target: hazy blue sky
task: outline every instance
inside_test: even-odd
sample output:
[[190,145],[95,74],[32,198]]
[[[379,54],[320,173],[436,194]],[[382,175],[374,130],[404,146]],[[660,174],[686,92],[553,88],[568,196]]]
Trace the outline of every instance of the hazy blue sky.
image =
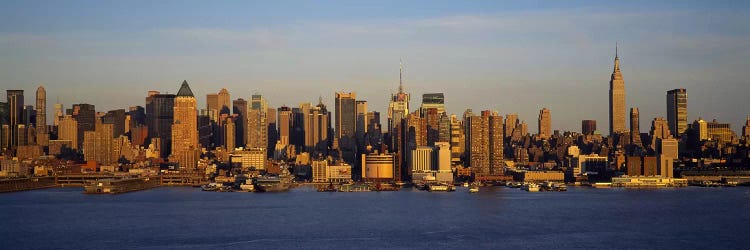
[[303,101],[315,102],[320,95],[329,106],[333,106],[333,91],[356,91],[359,99],[368,100],[370,109],[385,115],[389,94],[397,89],[399,57],[405,63],[405,89],[413,95],[412,107],[418,107],[424,92],[445,92],[447,111],[460,115],[466,108],[496,110],[503,114],[514,112],[529,123],[530,131],[536,131],[538,109],[551,108],[554,129],[579,131],[581,119],[596,119],[601,132],[607,133],[608,80],[612,69],[615,43],[619,42],[622,68],[627,94],[627,107],[640,107],[642,132],[649,130],[651,118],[666,115],[665,93],[669,89],[686,87],[689,97],[689,120],[702,118],[731,122],[736,132],[750,113],[750,63],[750,10],[748,2],[699,1],[618,1],[614,2],[586,1],[501,2],[497,1],[272,1],[262,2],[240,1],[1,1],[0,9],[0,89],[25,89],[29,105],[35,89],[39,84],[46,86],[50,108],[57,99],[67,107],[74,103],[92,103],[101,111],[143,104],[148,90],[176,93],[183,79],[188,80],[201,106],[205,107],[205,94],[227,87],[233,99],[259,93],[266,96],[272,106],[294,106]]

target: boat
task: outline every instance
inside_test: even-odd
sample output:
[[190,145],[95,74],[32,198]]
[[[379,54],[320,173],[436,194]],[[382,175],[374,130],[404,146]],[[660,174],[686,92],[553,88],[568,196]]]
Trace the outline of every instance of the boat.
[[252,179],[246,179],[244,183],[239,186],[241,191],[253,192],[255,191],[255,187],[252,182]]
[[211,183],[209,183],[202,186],[201,187],[203,191],[219,191],[223,185],[213,182]]
[[453,186],[441,183],[437,183],[433,184],[429,184],[428,186],[428,190],[431,192],[448,192],[455,191],[455,189]]
[[278,175],[270,174],[263,175],[253,178],[253,182],[254,186],[256,192],[281,192],[288,191],[292,186],[292,177],[287,169],[283,167],[282,173]]
[[473,185],[468,189],[469,193],[475,193],[479,192],[479,187],[475,185]]
[[539,192],[540,190],[540,186],[534,183],[524,183],[521,188],[523,190],[530,192]]
[[338,189],[332,184],[334,183],[329,183],[329,185],[322,185],[318,186],[317,191],[320,192],[338,192]]
[[463,187],[469,187],[469,183],[468,182],[464,182],[463,185]]
[[507,186],[511,188],[520,188],[522,185],[522,183],[518,182],[507,182],[506,185]]
[[555,183],[552,185],[552,189],[555,191],[559,191],[562,192],[567,191],[567,186],[565,184],[561,183]]

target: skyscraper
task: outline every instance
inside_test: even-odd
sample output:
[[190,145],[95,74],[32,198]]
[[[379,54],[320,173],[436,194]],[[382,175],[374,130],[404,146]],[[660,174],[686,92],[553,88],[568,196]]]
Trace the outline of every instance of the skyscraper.
[[336,111],[335,109],[336,121],[335,126],[336,132],[336,136],[340,139],[345,137],[352,138],[355,136],[356,128],[356,93],[350,92],[351,93],[337,92],[336,91],[335,96],[336,103],[335,104]]
[[238,130],[234,127],[236,126],[234,117],[227,117],[223,123],[222,122],[223,130],[222,128],[223,136],[222,134],[223,137],[224,147],[227,151],[231,152],[235,149],[236,145],[235,143],[237,138],[236,134],[234,133]]
[[7,102],[9,114],[10,143],[9,147],[13,148],[18,145],[18,136],[19,138],[18,126],[24,123],[22,117],[24,105],[24,99],[23,90],[7,90]]
[[197,162],[194,162],[192,156],[194,151],[199,148],[198,143],[197,112],[197,102],[187,82],[184,80],[174,100],[174,118],[172,126],[172,151],[171,158],[180,163],[180,168],[189,170],[195,168]]
[[236,121],[233,125],[235,129],[234,135],[236,136],[234,140],[236,145],[246,145],[248,140],[247,138],[248,118],[248,102],[241,98],[240,98],[233,101],[232,106],[233,104],[233,114],[237,115],[238,119]]
[[102,165],[109,165],[114,164],[117,160],[117,156],[114,155],[113,144],[113,124],[104,124],[99,120],[95,120],[95,130],[91,131],[85,131],[84,134],[83,152],[85,161],[95,161]]
[[461,161],[461,157],[463,156],[465,147],[465,132],[463,120],[457,119],[456,115],[450,115],[451,135],[450,141],[451,157],[451,163],[458,165]]
[[625,84],[620,69],[618,53],[616,47],[616,53],[614,61],[614,69],[611,75],[609,94],[609,111],[610,133],[611,135],[623,132],[626,130],[626,110],[626,103]]
[[743,138],[747,141],[745,142],[746,144],[750,143],[750,117],[746,118],[746,123],[743,127],[743,131],[742,134]]
[[113,124],[113,137],[118,137],[125,134],[126,116],[125,109],[118,109],[116,110],[112,110],[107,112],[102,118],[102,122],[105,124]]
[[55,110],[55,118],[53,121],[54,126],[58,126],[59,124],[59,122],[62,118],[64,114],[63,113],[63,108],[62,104],[58,103],[57,102],[54,106]]
[[278,123],[279,139],[280,143],[285,145],[290,144],[290,139],[292,127],[292,109],[286,106],[281,106],[283,107],[278,108]]
[[551,135],[551,114],[549,109],[545,108],[544,108],[540,110],[538,120],[538,133],[540,138],[544,139],[548,139]]
[[367,101],[365,100],[357,100],[356,103],[356,132],[357,140],[359,141],[363,141],[364,137],[364,136],[367,132],[367,120],[366,122],[367,114]]
[[65,115],[59,122],[58,133],[58,140],[67,140],[72,141],[70,145],[72,149],[78,149],[78,139],[77,132],[78,134],[77,121],[73,117],[69,115]]
[[714,119],[710,122],[707,122],[707,132],[709,139],[714,140],[722,144],[731,143],[735,137],[735,133],[731,129],[731,123],[721,123]]
[[518,124],[518,114],[514,113],[509,113],[511,114],[507,114],[504,123],[504,134],[506,138],[510,138],[512,135],[514,130]]
[[445,99],[443,93],[425,93],[422,97],[422,104],[420,108],[424,114],[424,110],[428,109],[433,108],[437,109],[438,115],[445,113],[445,107],[444,103]]
[[472,115],[467,117],[466,124],[466,148],[468,156],[468,162],[476,176],[481,176],[502,174],[503,144],[503,117],[494,112],[485,110],[481,112],[481,116]]
[[596,130],[596,120],[583,120],[582,123],[582,134],[587,135],[593,135]]
[[157,91],[149,91],[148,95],[146,98],[146,118],[148,127],[149,138],[153,139],[158,138],[159,140],[160,157],[165,158],[171,154],[172,138],[172,127],[174,119],[174,104],[176,96],[173,94],[161,94]]
[[81,148],[84,141],[84,135],[85,131],[94,131],[96,123],[96,115],[95,106],[90,104],[73,104],[73,118],[77,120],[78,134],[78,147]]
[[247,148],[260,148],[267,149],[268,145],[268,138],[267,110],[267,101],[260,95],[256,94],[251,96],[250,110],[248,112],[247,139]]
[[229,92],[224,88],[222,88],[219,92],[217,96],[218,110],[217,116],[223,113],[229,114],[231,111],[231,98]]
[[671,134],[668,125],[667,121],[661,117],[657,117],[652,120],[652,124],[650,134],[652,139],[650,147],[654,150],[658,149],[657,148],[657,139],[671,138]]
[[400,142],[397,141],[396,128],[401,122],[409,113],[409,107],[410,95],[404,91],[403,84],[403,64],[400,64],[399,75],[399,83],[398,92],[392,95],[389,103],[388,114],[388,132],[391,138],[391,142],[390,149],[393,150],[397,148],[397,146]]
[[321,101],[317,106],[305,110],[304,124],[305,126],[304,130],[305,140],[305,151],[312,153],[310,154],[322,153],[326,153],[328,138],[328,113]]
[[670,131],[672,132],[673,137],[678,138],[680,134],[684,133],[687,128],[687,94],[686,89],[675,89],[667,91],[667,120],[669,124]]
[[220,110],[219,105],[218,98],[218,94],[214,93],[211,93],[206,95],[206,108],[208,112],[208,115],[212,121],[217,122],[219,111]]
[[631,108],[630,111],[630,140],[631,144],[640,146],[641,144],[640,136],[639,123],[639,112],[638,108]]
[[43,86],[38,86],[36,93],[36,101],[37,123],[36,127],[37,137],[37,144],[43,146],[47,146],[49,139],[49,134],[47,129],[46,114],[46,92]]

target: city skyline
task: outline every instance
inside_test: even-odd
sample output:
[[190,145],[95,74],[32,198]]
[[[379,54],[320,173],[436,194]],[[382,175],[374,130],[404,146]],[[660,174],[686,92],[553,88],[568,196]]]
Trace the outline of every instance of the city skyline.
[[[75,9],[76,3],[50,3],[44,9],[37,3],[11,2],[14,8],[28,10],[23,14],[2,12],[12,21],[0,26],[0,51],[4,56],[0,63],[0,79],[5,89],[24,89],[29,96],[38,85],[46,87],[48,108],[59,100],[68,107],[75,103],[92,103],[102,112],[141,104],[148,90],[176,93],[176,84],[186,78],[198,96],[198,107],[205,107],[204,95],[226,87],[234,97],[248,98],[257,93],[267,98],[271,107],[294,106],[301,102],[314,102],[321,95],[328,106],[334,104],[333,92],[357,92],[359,99],[367,100],[371,110],[386,112],[389,96],[398,89],[396,59],[404,59],[404,88],[413,96],[411,106],[418,107],[423,93],[445,93],[446,108],[450,114],[461,114],[466,107],[475,110],[496,110],[502,114],[518,113],[520,119],[535,128],[538,109],[546,107],[556,114],[552,129],[578,131],[582,119],[598,120],[601,134],[608,134],[606,108],[580,109],[605,103],[615,44],[619,42],[622,72],[627,80],[626,108],[639,107],[642,129],[655,117],[666,117],[665,96],[667,90],[685,87],[690,93],[688,121],[699,119],[729,122],[737,132],[748,114],[742,109],[749,101],[742,97],[749,74],[744,69],[744,59],[750,52],[743,42],[748,35],[747,8],[744,3],[723,4],[683,3],[677,6],[668,2],[644,3],[570,3],[533,6],[526,4],[474,4],[436,3],[426,10],[410,10],[409,3],[388,7],[345,4],[336,8],[344,14],[324,9],[330,5],[299,6],[322,11],[301,15],[293,21],[265,21],[260,17],[246,17],[226,6],[213,6],[203,13],[198,3],[166,12],[165,17],[181,14],[197,18],[180,23],[149,15],[136,22],[125,22],[127,16],[112,9],[139,10],[143,8],[91,2],[85,8]],[[284,6],[255,4],[253,10],[285,15],[299,14],[300,9],[278,10]],[[42,10],[56,7],[78,14],[48,13]],[[216,12],[225,12],[227,18],[219,20]],[[112,16],[102,19],[95,9]],[[60,21],[55,25],[45,25],[51,18]],[[372,14],[362,17],[356,15],[370,10]],[[86,21],[98,17],[97,26]],[[165,10],[163,6],[152,6],[154,11]],[[316,36],[315,31],[327,31]]]

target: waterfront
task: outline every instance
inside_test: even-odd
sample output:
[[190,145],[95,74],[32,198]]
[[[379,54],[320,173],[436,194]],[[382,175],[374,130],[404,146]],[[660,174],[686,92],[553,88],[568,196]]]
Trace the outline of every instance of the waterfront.
[[227,193],[201,192],[199,188],[166,187],[118,195],[83,195],[81,188],[56,188],[0,194],[0,234],[6,249],[33,248],[297,248],[521,248],[700,248],[708,249],[745,248],[750,241],[747,237],[750,205],[750,189],[744,187],[732,188],[630,189],[597,189],[582,187],[571,187],[568,192],[531,193],[503,187],[486,187],[476,194],[469,194],[464,187],[453,193],[432,193],[408,189],[400,192],[320,193],[307,186],[283,193]]

